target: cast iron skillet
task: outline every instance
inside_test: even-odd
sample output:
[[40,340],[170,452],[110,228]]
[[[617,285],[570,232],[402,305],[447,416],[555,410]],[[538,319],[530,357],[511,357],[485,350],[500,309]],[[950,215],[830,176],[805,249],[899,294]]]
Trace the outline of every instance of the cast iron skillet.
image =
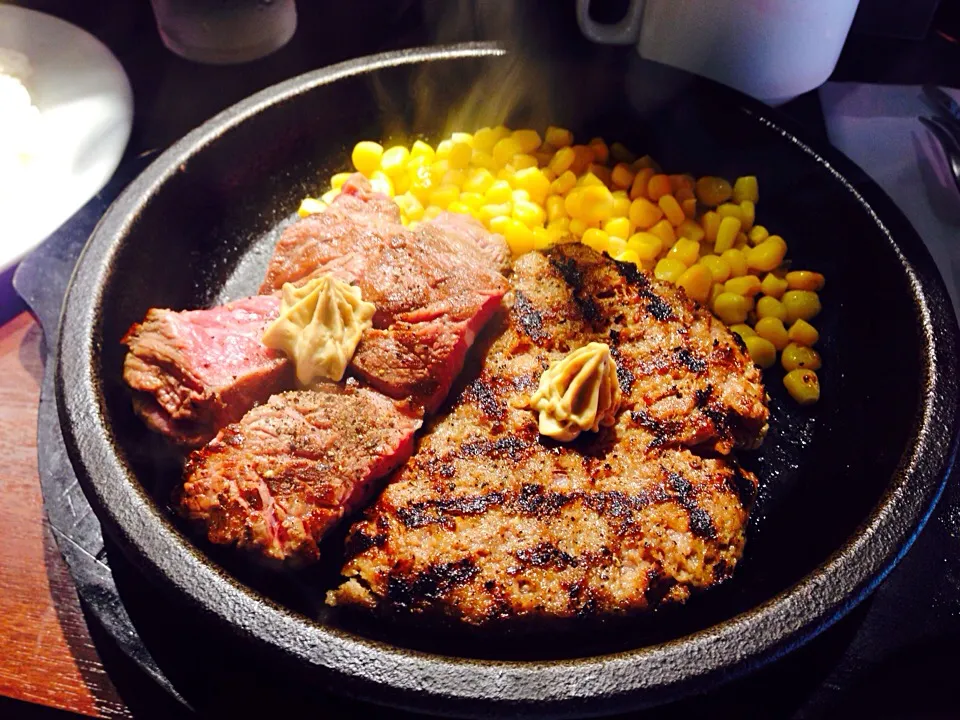
[[[105,528],[146,573],[258,648],[307,672],[318,685],[398,706],[444,713],[594,714],[657,704],[744,673],[803,643],[839,618],[873,589],[907,549],[939,496],[956,450],[958,425],[958,331],[942,281],[917,235],[885,195],[845,158],[787,129],[773,111],[724,88],[636,60],[602,54],[588,66],[557,60],[549,68],[517,64],[494,47],[471,45],[380,55],[313,72],[266,90],[222,113],[170,148],[131,185],[105,215],[82,255],[64,304],[56,395],[70,459]],[[787,237],[796,266],[817,268],[829,277],[820,318],[823,399],[810,411],[786,400],[777,371],[767,375],[774,413],[771,432],[761,452],[744,456],[763,479],[746,555],[733,580],[680,608],[566,638],[462,637],[451,631],[413,633],[331,614],[322,604],[323,586],[334,581],[328,570],[278,576],[192,539],[164,507],[178,475],[177,459],[134,418],[121,377],[123,332],[152,306],[191,308],[254,292],[279,227],[331,171],[341,168],[357,139],[444,133],[450,116],[464,129],[502,120],[504,107],[513,126],[567,125],[583,138],[599,134],[655,156],[666,168],[700,174],[760,176],[759,220]]]

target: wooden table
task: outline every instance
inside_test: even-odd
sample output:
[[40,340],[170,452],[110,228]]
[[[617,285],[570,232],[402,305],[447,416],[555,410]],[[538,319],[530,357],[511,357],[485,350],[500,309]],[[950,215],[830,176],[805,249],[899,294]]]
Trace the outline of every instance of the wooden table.
[[[127,717],[131,716],[105,672],[92,641],[72,581],[44,516],[37,467],[36,425],[42,371],[41,330],[30,314],[24,310],[0,326],[0,458],[0,491],[4,500],[0,507],[0,523],[5,539],[0,545],[0,623],[3,650],[0,654],[0,695],[22,701],[56,707],[98,717]],[[0,716],[15,716],[17,704],[0,701]]]

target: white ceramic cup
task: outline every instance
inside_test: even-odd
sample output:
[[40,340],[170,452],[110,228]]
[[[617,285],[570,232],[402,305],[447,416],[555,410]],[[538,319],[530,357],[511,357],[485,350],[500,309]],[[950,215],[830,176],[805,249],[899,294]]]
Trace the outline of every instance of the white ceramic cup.
[[607,44],[636,44],[641,57],[675,67],[716,80],[772,105],[783,103],[824,83],[835,67],[860,0],[632,0],[624,18],[617,24],[599,24],[589,17],[590,0],[577,0],[577,20],[582,31],[589,40]]

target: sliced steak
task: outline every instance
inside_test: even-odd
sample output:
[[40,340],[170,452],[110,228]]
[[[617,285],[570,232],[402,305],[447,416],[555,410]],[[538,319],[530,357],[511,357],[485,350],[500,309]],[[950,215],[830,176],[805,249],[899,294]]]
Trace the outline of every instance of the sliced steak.
[[210,541],[257,551],[270,558],[312,561],[318,557],[318,543],[327,530],[369,498],[377,481],[406,460],[414,447],[414,433],[421,425],[420,415],[406,403],[398,402],[348,380],[347,384],[326,384],[313,391],[293,391],[276,395],[221,431],[214,441],[190,455],[178,507],[185,517],[204,523]]
[[222,426],[238,420],[255,404],[293,383],[291,366],[283,355],[265,347],[261,342],[264,329],[279,313],[279,298],[270,294],[243,299],[212,309],[177,312],[165,309],[151,309],[142,323],[134,324],[122,340],[129,348],[124,364],[123,379],[135,391],[134,408],[150,427],[183,446],[196,447],[212,439]]
[[363,176],[353,176],[325,212],[300,220],[283,233],[271,261],[260,292],[273,292],[287,282],[300,283],[325,272],[359,286],[365,299],[377,305],[373,328],[367,332],[358,347],[350,368],[374,387],[395,398],[412,397],[431,413],[446,395],[479,329],[491,318],[508,286],[499,269],[507,247],[500,236],[493,236],[471,218],[422,223],[412,230],[400,224],[398,209],[388,197],[372,192]]
[[[420,441],[418,451],[392,479],[376,503],[350,531],[344,584],[327,595],[329,603],[426,616],[444,616],[479,625],[507,619],[543,620],[642,611],[664,602],[682,602],[693,592],[723,581],[731,574],[743,551],[746,524],[758,481],[728,454],[735,445],[754,445],[764,431],[768,415],[759,372],[732,335],[702,307],[688,300],[682,291],[576,244],[523,256],[515,262],[507,311],[498,316],[479,376],[457,397],[449,414],[434,421]],[[615,426],[562,445],[538,435],[536,414],[524,406],[549,363],[593,340],[611,345],[624,398]]]

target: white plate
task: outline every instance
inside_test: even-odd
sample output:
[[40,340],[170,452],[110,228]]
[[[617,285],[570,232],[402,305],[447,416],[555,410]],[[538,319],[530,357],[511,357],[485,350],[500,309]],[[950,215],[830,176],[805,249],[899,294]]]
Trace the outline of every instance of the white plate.
[[129,81],[119,62],[103,44],[83,30],[55,17],[19,7],[0,5],[0,48],[7,48],[26,54],[34,71],[26,82],[34,105],[40,110],[40,148],[28,166],[13,202],[7,197],[0,221],[0,271],[9,268],[54,231],[103,187],[118,165],[130,135],[133,113],[133,98]]

